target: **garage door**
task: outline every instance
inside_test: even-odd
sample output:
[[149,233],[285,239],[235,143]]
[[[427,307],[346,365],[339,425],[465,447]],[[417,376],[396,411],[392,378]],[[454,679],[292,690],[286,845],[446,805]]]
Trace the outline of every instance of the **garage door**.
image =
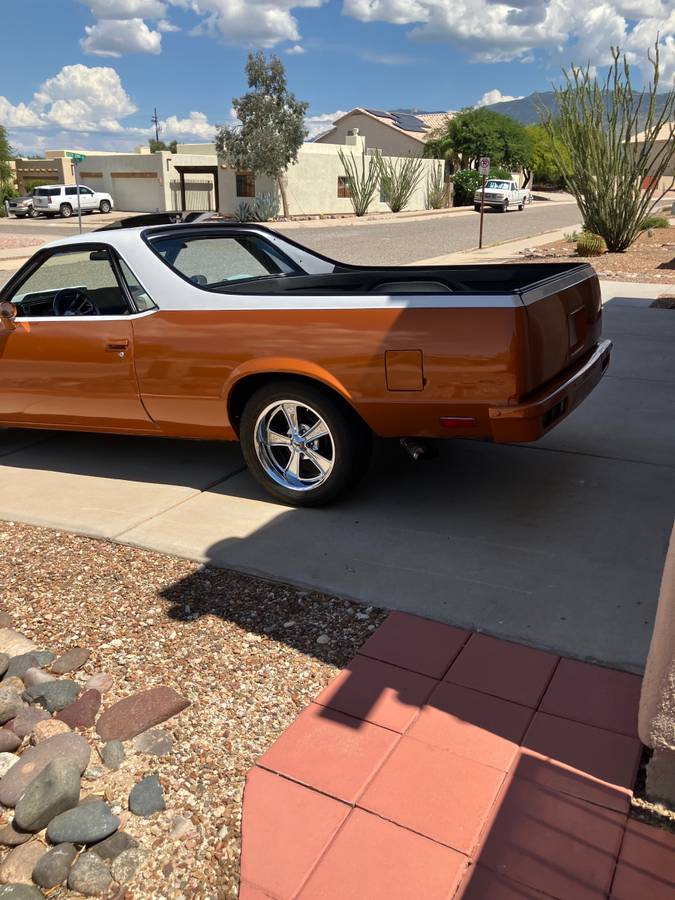
[[163,211],[164,207],[163,192],[157,178],[154,173],[112,173],[114,206],[120,211],[149,212]]

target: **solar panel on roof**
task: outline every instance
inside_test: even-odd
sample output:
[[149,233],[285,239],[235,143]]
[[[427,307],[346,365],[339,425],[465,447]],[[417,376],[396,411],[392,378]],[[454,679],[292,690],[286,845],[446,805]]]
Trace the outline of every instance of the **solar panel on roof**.
[[406,131],[413,132],[422,132],[426,131],[424,123],[414,115],[398,113],[394,116],[395,120],[399,127]]
[[387,111],[375,109],[366,109],[366,111],[372,115],[382,118],[386,118],[395,119],[393,115]]

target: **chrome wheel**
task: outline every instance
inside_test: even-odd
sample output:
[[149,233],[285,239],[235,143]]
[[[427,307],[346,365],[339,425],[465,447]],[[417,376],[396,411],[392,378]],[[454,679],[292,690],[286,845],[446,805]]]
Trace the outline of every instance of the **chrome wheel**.
[[329,427],[321,415],[310,406],[294,400],[283,400],[267,405],[257,418],[254,434],[254,444],[257,457],[267,475],[283,488],[299,492],[312,490],[325,483],[332,473],[335,463],[335,445]]

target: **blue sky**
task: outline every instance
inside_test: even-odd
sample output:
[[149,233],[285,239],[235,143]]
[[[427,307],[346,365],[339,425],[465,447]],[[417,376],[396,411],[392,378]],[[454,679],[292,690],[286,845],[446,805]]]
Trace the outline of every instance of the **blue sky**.
[[357,106],[451,110],[480,102],[485,95],[496,100],[548,89],[563,65],[573,60],[603,66],[610,44],[620,44],[639,67],[658,31],[666,77],[671,78],[675,69],[675,0],[607,0],[588,9],[574,0],[398,0],[79,0],[23,0],[5,9],[6,30],[14,39],[4,41],[0,64],[0,124],[7,126],[14,148],[25,153],[60,147],[128,149],[147,141],[153,107],[157,106],[166,139],[210,140],[215,124],[231,119],[231,98],[245,91],[243,68],[248,49],[259,47],[278,54],[286,64],[291,89],[310,104],[308,127],[312,134],[324,129],[338,112]]

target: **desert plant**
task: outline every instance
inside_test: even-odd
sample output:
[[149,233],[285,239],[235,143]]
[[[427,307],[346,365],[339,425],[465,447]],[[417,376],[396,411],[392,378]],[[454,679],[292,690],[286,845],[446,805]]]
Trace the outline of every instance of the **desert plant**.
[[444,208],[447,204],[447,191],[444,176],[444,165],[435,165],[427,179],[425,202],[426,209],[439,209]]
[[356,216],[362,216],[366,214],[377,189],[379,174],[378,154],[368,155],[363,150],[359,164],[352,153],[348,155],[340,148],[338,155],[344,170],[349,190],[349,196]]
[[640,222],[640,231],[644,231],[652,229],[661,229],[669,227],[669,220],[663,216],[654,215],[648,216]]
[[379,172],[381,196],[392,212],[396,213],[404,209],[418,185],[422,177],[424,163],[422,158],[410,156],[400,159],[377,155]]
[[234,211],[234,219],[238,222],[242,223],[256,221],[254,208],[254,204],[247,200],[241,200]]
[[270,192],[266,192],[257,197],[253,206],[253,212],[256,221],[263,222],[274,220],[278,218],[280,210],[279,197],[274,193]]
[[631,245],[640,231],[641,224],[663,196],[663,191],[657,197],[659,181],[666,173],[675,153],[675,141],[663,138],[672,136],[672,121],[675,116],[675,89],[661,94],[658,39],[653,53],[647,53],[652,69],[652,78],[646,90],[636,94],[632,86],[630,66],[617,47],[611,49],[613,61],[604,83],[598,83],[589,65],[584,69],[573,65],[555,94],[559,115],[555,122],[550,114],[543,110],[542,115],[565,186],[575,197],[582,213],[585,227],[603,237],[610,252],[622,252]]
[[607,247],[603,239],[600,235],[587,231],[583,231],[576,241],[576,245],[577,255],[587,257],[599,256],[606,252]]
[[582,233],[575,230],[575,231],[571,232],[567,232],[563,233],[563,239],[567,242],[575,243],[578,240]]
[[453,197],[453,202],[454,206],[460,206],[473,205],[475,191],[480,187],[482,179],[477,170],[473,169],[465,169],[455,173],[453,177],[454,192]]

